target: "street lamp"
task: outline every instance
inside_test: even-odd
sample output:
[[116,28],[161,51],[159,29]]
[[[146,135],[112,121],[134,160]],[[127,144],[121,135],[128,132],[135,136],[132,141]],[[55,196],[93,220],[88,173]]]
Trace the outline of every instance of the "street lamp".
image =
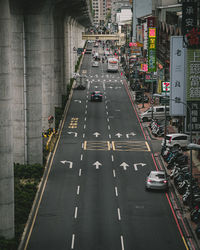
[[[192,111],[190,107],[186,103],[181,101],[181,99],[177,97],[174,99],[172,99],[166,96],[166,95],[164,96],[160,94],[154,94],[155,97],[162,97],[170,100],[175,102],[176,103],[180,103],[186,106],[186,108],[188,108],[190,115],[190,128],[189,126],[190,132],[190,145],[189,143],[188,148],[190,151],[190,186],[191,202],[191,209],[193,206],[193,197],[192,180],[192,150],[195,149],[199,149],[197,145],[192,143]],[[166,120],[166,103],[165,106],[165,125],[164,142],[164,146],[166,146],[166,125],[167,127]]]

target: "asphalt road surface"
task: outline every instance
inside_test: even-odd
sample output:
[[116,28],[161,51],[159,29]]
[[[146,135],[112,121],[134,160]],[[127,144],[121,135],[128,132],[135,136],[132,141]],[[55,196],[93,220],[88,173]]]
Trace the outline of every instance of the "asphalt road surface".
[[[74,91],[63,129],[54,157],[41,202],[30,231],[30,237],[27,241],[26,249],[35,250],[120,250],[144,250],[148,249],[159,250],[175,250],[188,249],[183,235],[173,211],[168,194],[164,192],[145,192],[145,177],[149,171],[158,168],[151,150],[151,142],[146,139],[136,114],[126,83],[120,73],[106,73],[106,63],[100,63],[98,67],[91,67],[92,55],[85,55],[81,70],[87,77],[86,89],[82,91]],[[103,102],[90,102],[90,93],[95,90],[103,92]]]

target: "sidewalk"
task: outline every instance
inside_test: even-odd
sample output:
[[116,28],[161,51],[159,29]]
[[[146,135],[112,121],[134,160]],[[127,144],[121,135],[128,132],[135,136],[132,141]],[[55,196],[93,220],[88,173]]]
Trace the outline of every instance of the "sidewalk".
[[[193,236],[197,243],[200,250],[200,239],[197,238],[195,231],[197,224],[191,221],[190,216],[190,212],[188,207],[183,204],[182,199],[182,195],[180,195],[173,184],[173,182],[171,182],[171,186],[172,185],[176,196],[179,201],[179,203],[183,209],[184,213],[184,217],[185,217],[193,235]],[[199,186],[200,184],[200,161],[198,158],[198,152],[193,150],[192,153],[192,158],[193,166],[192,170],[193,174],[193,177],[198,179]],[[138,111],[138,113],[141,113],[145,111],[152,106],[151,105],[150,103],[138,104],[135,103],[135,105]],[[167,129],[168,133],[178,133],[176,126],[168,125]],[[170,174],[170,170],[167,169],[167,163],[164,162],[161,155],[159,155],[166,170],[168,174]],[[149,128],[149,133],[150,133],[152,138],[156,140],[161,140],[164,138],[162,137],[156,137],[152,134],[150,129]],[[189,150],[184,153],[188,155],[188,162],[190,162],[190,152]]]

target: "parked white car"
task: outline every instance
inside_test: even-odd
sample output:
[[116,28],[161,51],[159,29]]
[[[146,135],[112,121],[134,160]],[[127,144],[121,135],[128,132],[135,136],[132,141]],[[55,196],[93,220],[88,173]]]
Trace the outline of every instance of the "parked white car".
[[[173,134],[167,134],[166,137],[166,146],[169,147],[177,147],[186,148],[189,143],[189,136],[187,134],[175,133]],[[161,145],[164,146],[164,140],[163,138]]]

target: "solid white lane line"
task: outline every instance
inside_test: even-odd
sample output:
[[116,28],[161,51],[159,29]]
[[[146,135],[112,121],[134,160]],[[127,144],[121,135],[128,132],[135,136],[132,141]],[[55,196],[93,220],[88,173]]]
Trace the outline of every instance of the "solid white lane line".
[[83,154],[81,154],[81,162],[83,159]]
[[78,186],[77,189],[77,195],[81,194],[80,193],[80,186]]
[[71,249],[74,249],[74,244],[75,238],[75,234],[73,234],[72,237]]
[[76,219],[77,218],[78,208],[79,207],[75,207],[74,218]]
[[115,188],[115,194],[117,198],[118,196],[118,190],[116,186]]
[[79,169],[79,175],[80,177],[82,173],[82,169]]
[[116,173],[114,169],[113,172],[113,177],[116,178]]
[[85,138],[85,133],[83,133],[83,138]]
[[110,130],[110,125],[108,125],[108,130]]
[[117,209],[118,213],[118,220],[121,220],[120,209],[119,208]]
[[121,238],[121,246],[122,250],[126,249],[124,247],[124,242],[122,234],[120,238]]

